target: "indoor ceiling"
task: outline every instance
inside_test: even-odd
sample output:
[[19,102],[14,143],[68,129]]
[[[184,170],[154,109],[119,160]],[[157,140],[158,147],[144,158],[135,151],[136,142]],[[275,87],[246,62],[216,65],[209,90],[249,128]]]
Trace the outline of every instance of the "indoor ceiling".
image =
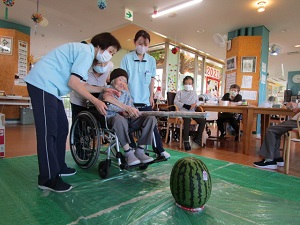
[[[39,11],[50,23],[45,27],[38,25],[35,33],[34,24],[31,18],[32,13],[37,12],[37,0],[15,0],[14,6],[8,8],[8,21],[31,27],[31,54],[36,58],[42,56],[52,49],[67,42],[86,40],[98,33],[107,31],[115,33],[122,46],[127,49],[133,47],[132,43],[136,29],[129,25],[133,23],[144,29],[163,35],[177,43],[183,43],[224,61],[226,57],[226,48],[218,46],[213,40],[213,35],[217,33],[223,35],[234,30],[245,27],[252,27],[264,25],[270,32],[269,43],[280,45],[282,52],[277,56],[269,56],[269,77],[279,81],[286,80],[288,71],[300,71],[300,48],[293,47],[300,44],[300,0],[266,0],[266,10],[261,13],[256,12],[258,0],[207,0],[190,7],[165,16],[153,19],[151,16],[153,12],[153,7],[157,6],[159,11],[187,1],[179,0],[106,0],[107,6],[104,10],[100,10],[97,5],[97,0],[39,0]],[[133,22],[124,19],[125,7],[133,12]],[[4,20],[5,5],[1,4],[0,12]],[[157,38],[157,40],[152,40],[151,45],[160,42],[163,38]],[[120,36],[119,28],[123,31]]]

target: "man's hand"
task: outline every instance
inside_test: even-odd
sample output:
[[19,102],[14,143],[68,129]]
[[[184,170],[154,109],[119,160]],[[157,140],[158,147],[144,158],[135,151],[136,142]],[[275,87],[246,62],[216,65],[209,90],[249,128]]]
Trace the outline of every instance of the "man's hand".
[[97,100],[94,104],[96,108],[99,112],[105,116],[107,115],[107,111],[106,113],[107,108],[106,104],[102,101],[101,100]]
[[105,92],[109,93],[113,95],[117,95],[115,96],[119,97],[121,96],[121,93],[117,90],[110,88],[105,88],[104,91]]
[[140,114],[138,109],[137,109],[133,107],[128,106],[126,109],[127,114],[128,112],[129,117],[139,117]]

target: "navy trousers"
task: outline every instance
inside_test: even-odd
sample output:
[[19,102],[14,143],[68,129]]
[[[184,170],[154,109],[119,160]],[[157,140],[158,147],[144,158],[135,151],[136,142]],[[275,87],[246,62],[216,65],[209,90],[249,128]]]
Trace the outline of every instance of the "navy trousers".
[[68,133],[68,122],[66,114],[64,108],[63,102],[54,96],[32,85],[27,83],[27,87],[32,104],[35,122],[36,129],[37,147],[38,163],[39,167],[38,184],[41,185],[45,184],[48,180],[52,180],[62,171],[67,168],[65,161],[66,145],[66,141]]

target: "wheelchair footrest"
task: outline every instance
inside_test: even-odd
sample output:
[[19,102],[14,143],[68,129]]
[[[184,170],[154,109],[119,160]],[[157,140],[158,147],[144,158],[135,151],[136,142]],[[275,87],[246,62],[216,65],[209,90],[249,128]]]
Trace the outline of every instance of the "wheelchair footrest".
[[148,166],[148,164],[142,163],[135,165],[130,166],[126,163],[122,163],[120,166],[121,169],[124,170],[128,170],[138,168],[142,169],[146,169]]
[[158,163],[163,161],[167,161],[167,160],[164,156],[160,156],[158,157],[154,160],[148,163],[149,164]]

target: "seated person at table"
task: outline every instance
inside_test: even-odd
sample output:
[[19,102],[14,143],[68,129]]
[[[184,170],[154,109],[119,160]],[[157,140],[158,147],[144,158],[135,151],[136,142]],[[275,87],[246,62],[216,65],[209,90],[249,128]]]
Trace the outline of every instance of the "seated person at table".
[[[181,111],[195,112],[195,108],[200,105],[196,91],[193,90],[194,79],[190,76],[186,76],[183,80],[184,90],[178,91],[175,96],[174,103],[179,109]],[[186,151],[191,150],[191,148],[189,140],[189,134],[190,128],[191,118],[183,118],[184,123],[183,126],[183,135],[184,147]],[[206,120],[203,118],[193,118],[198,124],[198,128],[195,135],[194,142],[195,142],[202,147],[202,134],[205,127]]]
[[[231,113],[225,112],[227,113],[220,113],[218,117],[217,123],[218,129],[220,132],[220,138],[224,138],[226,134],[224,123],[227,122],[232,126],[235,131],[236,136],[235,137],[235,141],[239,140],[238,139],[239,131],[239,126],[240,118],[239,120],[240,115],[235,113]],[[229,92],[224,95],[221,100],[224,101],[237,102],[242,101],[242,96],[239,94],[240,88],[237,84],[232,84],[230,87]]]
[[[107,106],[107,120],[108,126],[112,128],[116,134],[124,150],[127,163],[130,166],[136,165],[142,163],[148,163],[154,160],[153,158],[146,155],[144,151],[145,149],[145,145],[151,145],[152,141],[153,134],[153,130],[157,122],[155,116],[146,116],[140,115],[138,109],[134,108],[132,99],[130,93],[127,88],[127,82],[128,76],[126,71],[122,69],[116,69],[111,72],[110,78],[110,88],[118,90],[121,94],[119,97],[110,93],[100,93],[99,98],[105,101],[113,103]],[[141,130],[141,136],[139,137],[138,144],[135,151],[129,146],[130,142],[130,138],[128,134],[129,128],[132,133],[132,131]]]
[[[90,86],[91,87],[95,89],[95,86],[100,87],[98,86],[103,87],[107,84],[107,80],[109,80],[109,75],[110,73],[113,69],[113,63],[110,61],[103,63],[99,62],[96,60],[94,60],[92,65],[88,72],[88,78],[86,82],[87,83],[86,87],[89,91],[90,92],[94,92],[98,93],[102,91],[98,90],[91,90]],[[72,120],[74,121],[75,117],[82,111],[86,110],[86,99],[81,96],[75,92],[73,90],[70,94],[70,98],[72,113]]]
[[297,128],[297,119],[299,115],[300,117],[300,107],[299,109],[297,103],[289,102],[286,106],[287,108],[292,110],[296,113],[297,113],[292,119],[285,121],[273,126],[269,126],[266,130],[266,132],[265,137],[259,152],[260,154],[263,158],[262,160],[258,162],[254,162],[254,166],[265,169],[277,169],[277,165],[282,167],[284,166],[284,162],[282,157],[280,156],[280,152],[279,147],[280,149],[281,136],[285,133],[292,130],[292,129]]

